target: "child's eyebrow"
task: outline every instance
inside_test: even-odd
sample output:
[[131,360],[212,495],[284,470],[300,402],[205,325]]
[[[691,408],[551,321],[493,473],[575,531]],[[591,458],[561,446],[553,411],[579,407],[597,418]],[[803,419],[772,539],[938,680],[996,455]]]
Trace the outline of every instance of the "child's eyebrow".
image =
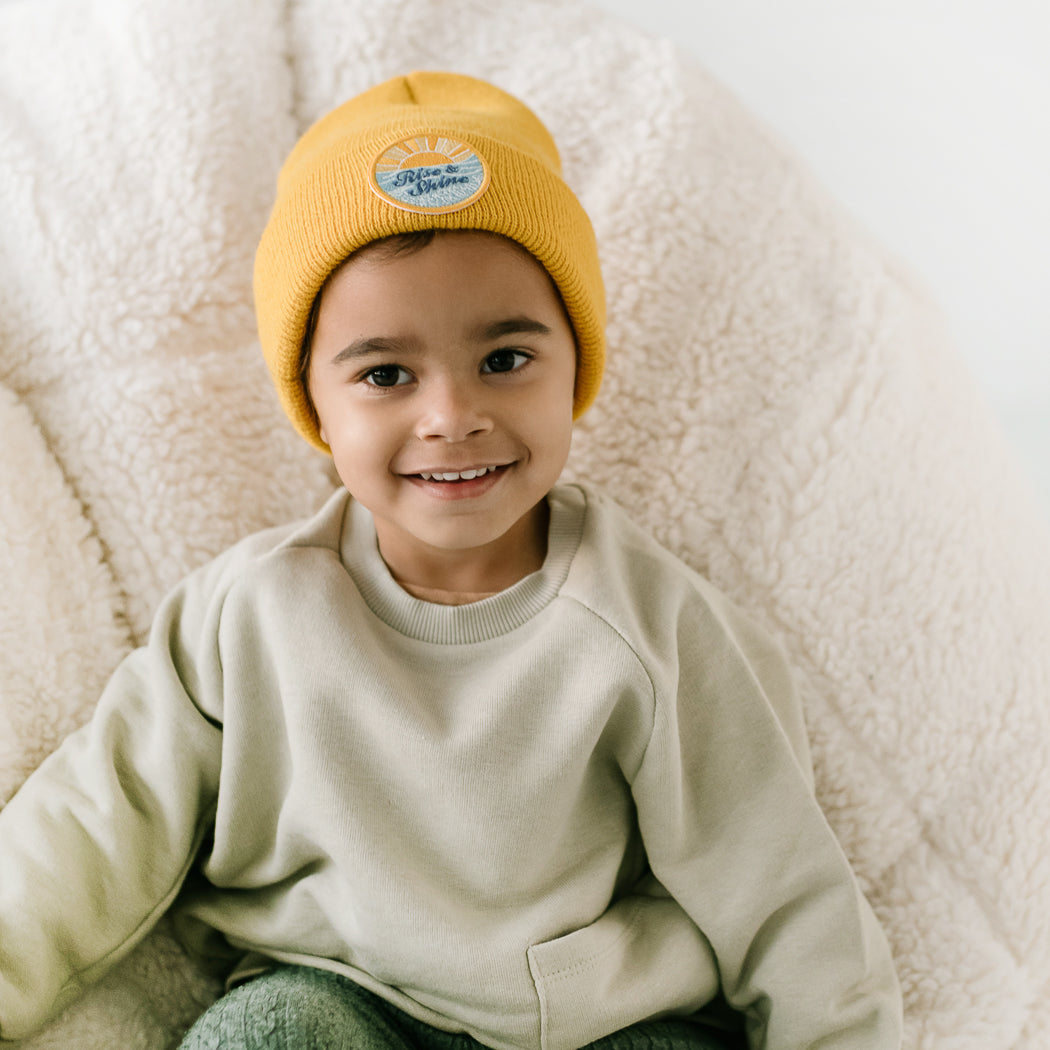
[[500,339],[508,335],[523,334],[529,334],[550,335],[552,331],[549,326],[540,321],[524,316],[520,316],[494,322],[484,326],[478,331],[479,341],[488,341]]
[[330,363],[334,365],[372,355],[385,354],[396,352],[405,352],[406,344],[400,340],[381,337],[368,337],[356,340],[345,347],[333,356]]

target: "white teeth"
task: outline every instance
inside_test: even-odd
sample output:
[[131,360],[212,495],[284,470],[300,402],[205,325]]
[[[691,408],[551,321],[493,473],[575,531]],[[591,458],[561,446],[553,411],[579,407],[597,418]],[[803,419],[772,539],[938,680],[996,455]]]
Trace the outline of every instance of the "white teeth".
[[467,470],[460,472],[451,472],[433,473],[421,472],[420,475],[424,480],[428,480],[449,482],[463,480],[471,480],[483,476],[497,468],[491,467],[484,467],[482,468]]

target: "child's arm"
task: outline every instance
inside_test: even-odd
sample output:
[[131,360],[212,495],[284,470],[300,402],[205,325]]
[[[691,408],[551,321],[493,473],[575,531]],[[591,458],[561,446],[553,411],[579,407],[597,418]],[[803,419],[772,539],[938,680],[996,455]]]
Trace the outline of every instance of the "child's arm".
[[707,604],[687,612],[679,625],[679,690],[658,707],[652,740],[634,785],[641,828],[654,874],[701,928],[715,950],[726,1000],[746,1017],[751,1046],[765,1050],[797,1050],[814,1045],[833,1050],[898,1050],[901,1037],[901,997],[888,946],[840,847],[815,800],[799,702],[780,651],[719,595],[709,595]]
[[187,600],[179,591],[162,608],[148,647],[131,654],[109,682],[92,721],[68,739],[31,777],[0,814],[0,1039],[23,1038],[72,1000],[145,937],[177,893],[210,821],[218,775],[221,731],[193,700],[208,670],[209,658],[192,650],[201,647],[186,626],[197,617],[185,616]]

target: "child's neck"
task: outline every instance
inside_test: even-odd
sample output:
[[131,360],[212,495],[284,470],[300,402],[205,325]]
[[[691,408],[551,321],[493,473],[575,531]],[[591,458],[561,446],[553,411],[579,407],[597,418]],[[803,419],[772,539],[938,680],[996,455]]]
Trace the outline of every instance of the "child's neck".
[[506,534],[485,547],[462,550],[434,549],[415,543],[405,543],[404,538],[381,532],[378,536],[380,552],[394,578],[404,590],[416,597],[439,604],[460,605],[478,601],[501,592],[540,568],[546,555],[549,518],[549,507],[545,500]]

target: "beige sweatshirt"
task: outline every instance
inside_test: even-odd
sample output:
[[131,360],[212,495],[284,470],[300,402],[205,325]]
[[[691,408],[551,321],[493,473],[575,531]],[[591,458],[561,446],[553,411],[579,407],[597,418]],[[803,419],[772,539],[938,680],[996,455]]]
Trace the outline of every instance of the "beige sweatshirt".
[[247,970],[265,958],[306,963],[344,973],[427,1023],[470,1033],[496,1050],[570,1050],[647,1016],[698,1011],[719,991],[746,1018],[751,1046],[771,1050],[896,1050],[900,1042],[900,998],[888,947],[813,796],[802,712],[780,651],[713,588],[630,524],[618,508],[589,489],[562,485],[552,494],[549,551],[542,569],[496,597],[457,608],[426,603],[399,589],[379,557],[370,516],[341,492],[309,523],[253,536],[190,577],[162,604],[148,646],[131,655],[113,676],[91,724],[65,742],[0,814],[0,1036],[23,1037],[135,945],[170,906],[189,944]]

